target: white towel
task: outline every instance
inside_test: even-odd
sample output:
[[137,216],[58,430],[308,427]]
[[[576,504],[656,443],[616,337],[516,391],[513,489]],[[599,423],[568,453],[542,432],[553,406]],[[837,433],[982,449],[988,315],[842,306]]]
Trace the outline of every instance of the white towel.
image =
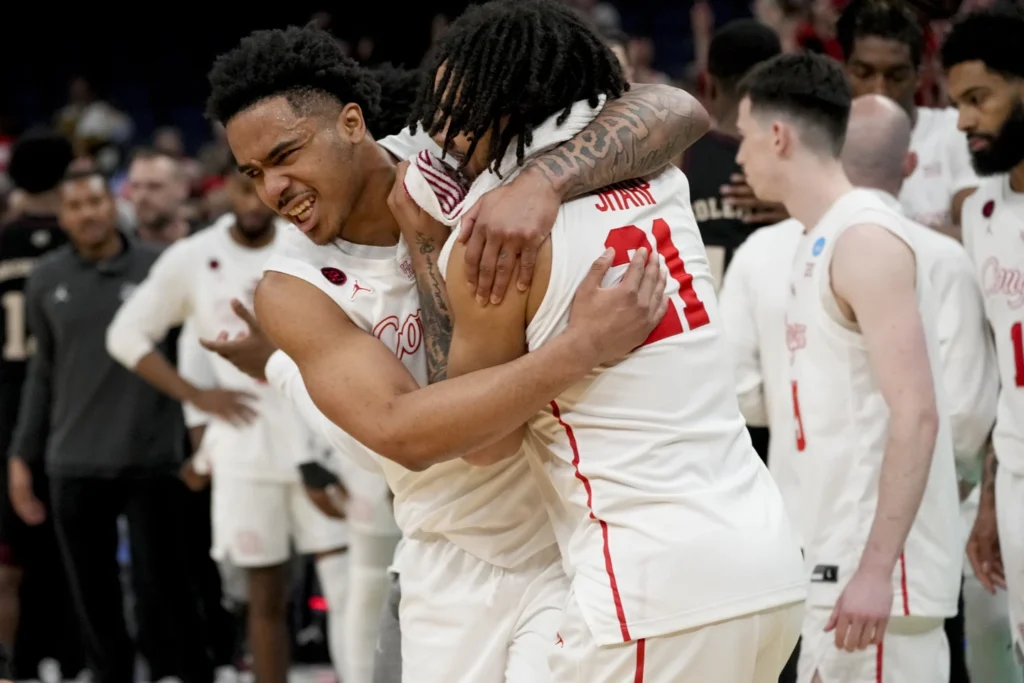
[[[467,191],[455,177],[449,165],[428,151],[422,151],[410,159],[410,165],[405,178],[405,188],[410,197],[424,210],[440,222],[454,227],[484,193],[512,180],[521,170],[516,157],[516,141],[512,141],[499,166],[501,177],[490,168],[476,178]],[[572,138],[586,127],[597,116],[604,104],[606,98],[602,95],[596,108],[590,106],[586,100],[574,104],[564,122],[557,124],[558,115],[552,116],[534,130],[532,143],[524,150],[527,158],[547,150]]]

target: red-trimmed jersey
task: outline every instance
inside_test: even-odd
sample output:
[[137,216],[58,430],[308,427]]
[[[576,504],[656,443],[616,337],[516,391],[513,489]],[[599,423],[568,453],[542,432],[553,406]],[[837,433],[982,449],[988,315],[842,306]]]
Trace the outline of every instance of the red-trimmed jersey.
[[804,600],[806,584],[798,541],[774,482],[752,446],[737,404],[732,362],[724,342],[712,274],[692,209],[687,179],[677,168],[670,168],[647,179],[613,187],[562,205],[553,232],[551,273],[545,297],[526,332],[530,351],[541,347],[565,329],[575,291],[606,247],[617,252],[607,282],[620,280],[635,249],[646,247],[662,260],[669,273],[667,291],[672,297],[667,314],[645,343],[621,361],[598,368],[559,397],[531,421],[527,447],[546,473],[539,484],[547,500],[576,600],[598,643],[609,644],[672,633]]

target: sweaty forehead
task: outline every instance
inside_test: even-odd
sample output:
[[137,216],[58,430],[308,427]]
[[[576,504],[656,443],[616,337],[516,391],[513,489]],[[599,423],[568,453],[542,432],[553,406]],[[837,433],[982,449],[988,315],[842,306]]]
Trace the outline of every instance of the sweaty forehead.
[[262,160],[279,144],[283,141],[307,134],[312,124],[309,118],[298,115],[283,95],[261,101],[238,113],[227,122],[225,129],[229,145],[239,165]]

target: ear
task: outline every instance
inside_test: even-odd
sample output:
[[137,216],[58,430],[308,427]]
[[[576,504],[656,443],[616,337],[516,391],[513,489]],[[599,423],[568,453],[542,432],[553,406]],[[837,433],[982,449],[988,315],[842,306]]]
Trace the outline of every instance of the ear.
[[903,161],[903,179],[907,179],[913,174],[917,167],[918,163],[918,155],[913,151],[908,151]]
[[774,120],[771,125],[772,148],[779,157],[787,157],[791,153],[795,141],[793,138],[794,132],[792,127],[779,120]]
[[365,120],[360,106],[354,103],[349,103],[344,106],[339,114],[337,122],[337,129],[340,134],[352,144],[356,144],[362,141],[367,135],[367,130]]

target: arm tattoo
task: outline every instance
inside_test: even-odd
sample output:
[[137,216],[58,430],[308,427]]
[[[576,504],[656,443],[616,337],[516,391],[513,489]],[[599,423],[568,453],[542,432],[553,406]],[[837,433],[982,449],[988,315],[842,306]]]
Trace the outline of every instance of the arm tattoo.
[[417,286],[421,304],[421,314],[427,353],[428,382],[432,384],[443,380],[447,377],[447,364],[452,335],[451,311],[444,282],[440,272],[437,257],[440,251],[435,239],[417,231],[416,240],[418,255],[414,260]]
[[609,101],[595,119],[575,137],[556,148],[529,161],[524,167],[540,172],[561,197],[565,201],[616,183],[653,173],[681,156],[683,152],[706,132],[709,126],[708,115],[700,104],[688,93],[670,86],[648,85],[634,85],[632,89],[617,99]]

